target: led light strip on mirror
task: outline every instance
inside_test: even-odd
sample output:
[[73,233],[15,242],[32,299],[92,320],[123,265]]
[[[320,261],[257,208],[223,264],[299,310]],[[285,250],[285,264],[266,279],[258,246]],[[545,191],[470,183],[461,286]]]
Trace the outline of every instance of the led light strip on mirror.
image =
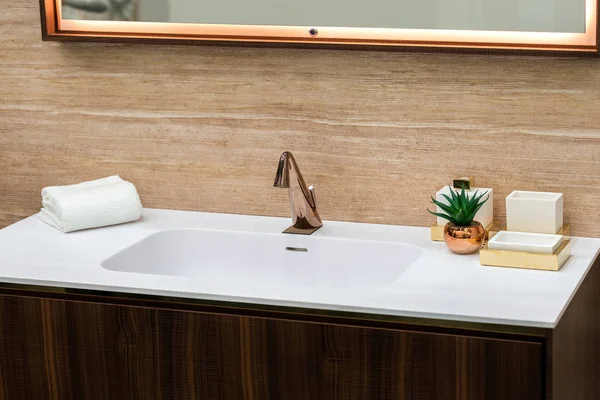
[[326,46],[336,45],[347,46],[403,48],[448,48],[526,50],[598,54],[598,0],[586,0],[585,33],[453,30],[430,29],[352,28],[343,27],[202,24],[158,22],[75,20],[61,19],[60,0],[40,0],[42,15],[42,30],[44,40],[99,40],[114,41],[167,42],[184,41],[191,43],[224,42],[309,45]]

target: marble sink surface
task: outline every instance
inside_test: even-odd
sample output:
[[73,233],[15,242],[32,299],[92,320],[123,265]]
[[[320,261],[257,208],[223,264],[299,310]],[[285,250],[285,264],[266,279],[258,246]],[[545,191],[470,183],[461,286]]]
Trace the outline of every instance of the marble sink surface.
[[65,234],[44,224],[34,215],[0,231],[0,283],[77,289],[203,300],[305,308],[398,316],[548,328],[554,327],[600,251],[600,239],[572,238],[572,255],[560,272],[525,270],[480,266],[478,255],[458,256],[448,251],[444,244],[430,241],[429,228],[325,221],[322,228],[309,237],[280,233],[291,224],[289,218],[282,218],[146,209],[141,220],[128,224]]

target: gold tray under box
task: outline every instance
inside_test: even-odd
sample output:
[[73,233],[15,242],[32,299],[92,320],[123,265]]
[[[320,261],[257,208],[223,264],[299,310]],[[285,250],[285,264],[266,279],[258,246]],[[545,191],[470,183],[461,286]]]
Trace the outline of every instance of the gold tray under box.
[[568,259],[571,253],[571,240],[565,240],[553,254],[546,254],[514,251],[498,250],[489,250],[487,243],[480,252],[480,265],[516,268],[554,271],[558,271]]

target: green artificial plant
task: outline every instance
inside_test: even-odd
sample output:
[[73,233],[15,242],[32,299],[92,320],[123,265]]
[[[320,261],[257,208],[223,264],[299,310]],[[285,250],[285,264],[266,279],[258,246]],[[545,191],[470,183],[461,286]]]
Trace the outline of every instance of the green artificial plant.
[[473,221],[475,216],[482,206],[486,203],[490,196],[484,199],[483,198],[488,192],[478,195],[478,191],[475,191],[474,195],[470,198],[468,197],[464,187],[462,189],[459,194],[450,186],[450,196],[443,194],[441,195],[449,202],[446,204],[441,202],[432,197],[431,202],[445,212],[443,213],[433,212],[428,209],[429,212],[434,215],[445,219],[457,226],[469,226]]

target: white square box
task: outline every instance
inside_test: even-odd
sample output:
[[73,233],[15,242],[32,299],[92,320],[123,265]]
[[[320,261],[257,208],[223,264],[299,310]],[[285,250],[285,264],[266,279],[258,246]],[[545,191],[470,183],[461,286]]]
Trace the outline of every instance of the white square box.
[[[493,189],[489,188],[473,188],[466,192],[468,198],[471,198],[477,190],[478,195],[487,192],[486,196],[483,197],[484,200],[489,194],[489,198],[488,200],[477,213],[474,219],[482,224],[486,229],[493,221]],[[448,201],[441,195],[444,194],[450,196],[450,186],[446,186],[436,193],[436,200],[441,202],[448,205]],[[437,217],[437,225],[445,225],[448,221],[440,217]],[[437,207],[437,212],[440,213],[445,213],[441,208]],[[461,189],[454,189],[455,193],[460,193]]]
[[506,199],[507,231],[540,233],[549,234],[556,234],[563,226],[563,193],[520,191],[513,191]]

